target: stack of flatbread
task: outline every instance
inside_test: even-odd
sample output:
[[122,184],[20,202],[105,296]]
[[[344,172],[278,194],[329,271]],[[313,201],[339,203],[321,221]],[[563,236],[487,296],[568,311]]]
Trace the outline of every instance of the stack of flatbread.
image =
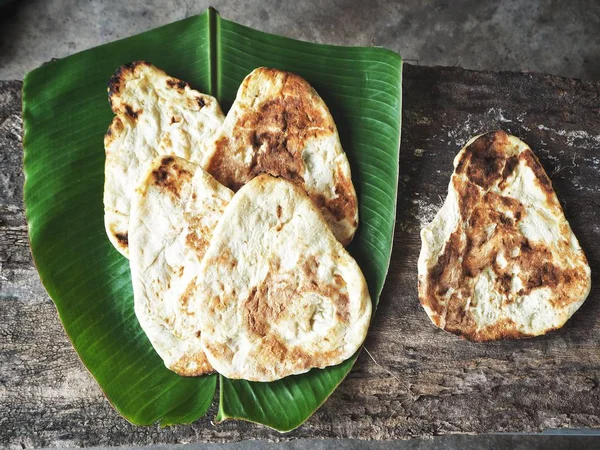
[[362,271],[343,246],[350,244],[358,224],[358,205],[348,163],[333,120],[324,102],[305,80],[294,74],[263,68],[256,69],[243,80],[232,108],[225,118],[215,98],[191,90],[190,86],[143,61],[119,67],[109,84],[109,98],[115,117],[105,137],[106,160],[104,201],[106,231],[115,248],[130,260],[136,316],[150,341],[169,369],[188,377],[216,371],[228,377],[259,381],[269,381],[340,363],[353,355],[364,341],[371,316],[371,301]]

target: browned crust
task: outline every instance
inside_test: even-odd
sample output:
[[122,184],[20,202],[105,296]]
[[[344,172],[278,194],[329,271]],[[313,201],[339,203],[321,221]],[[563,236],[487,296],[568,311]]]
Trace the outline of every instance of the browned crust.
[[207,227],[202,227],[200,222],[196,217],[191,217],[186,220],[188,220],[190,232],[186,236],[186,243],[189,247],[194,249],[200,260],[201,260],[207,249],[210,243],[210,241],[205,237],[211,235],[212,231],[205,228]]
[[[464,338],[473,342],[487,342],[501,340],[519,339],[535,337],[535,336],[518,331],[516,325],[512,320],[504,318],[490,326],[485,327],[484,329],[476,330],[468,334],[464,332],[462,327],[447,326],[445,330]],[[547,330],[545,334],[555,330]]]
[[122,233],[115,233],[114,235],[117,240],[121,246],[126,247],[128,247],[128,233],[126,232]]
[[160,163],[151,173],[152,178],[154,185],[168,192],[172,195],[177,198],[180,196],[180,191],[183,185],[190,182],[192,175],[189,171],[182,167],[180,163],[172,156],[166,156],[161,159]]
[[[561,268],[546,244],[529,242],[519,230],[519,224],[527,214],[525,206],[515,199],[489,191],[493,186],[504,187],[520,161],[532,169],[538,185],[546,194],[549,207],[556,208],[562,213],[548,177],[538,160],[530,149],[523,150],[518,156],[512,155],[508,149],[508,135],[502,131],[496,131],[479,137],[466,148],[457,163],[452,182],[457,194],[460,214],[459,224],[450,237],[438,259],[425,278],[419,279],[419,295],[421,303],[431,311],[433,322],[438,326],[473,341],[483,341],[520,338],[530,336],[519,331],[514,322],[504,319],[490,326],[479,328],[468,306],[473,294],[475,281],[483,269],[491,268],[496,276],[494,291],[502,294],[501,308],[541,287],[549,287],[556,293],[551,305],[560,310],[579,299],[588,283],[588,276],[581,264],[578,268]],[[570,230],[566,224],[561,230],[565,235],[563,240],[557,244],[561,255],[572,252],[570,245]],[[517,293],[511,293],[512,269],[519,266],[518,276],[523,286]],[[502,267],[496,259],[501,252],[508,263]],[[574,258],[587,264],[584,254],[580,251]]]
[[[178,375],[187,377],[198,376],[214,372],[213,368],[210,364],[204,352],[199,352],[193,355],[185,355],[179,359],[176,363],[171,366],[170,369],[178,374]],[[192,363],[196,363],[196,369],[191,369],[189,368]]]
[[[332,215],[337,221],[341,221],[345,219],[351,219],[351,223],[353,227],[357,227],[358,223],[355,215],[348,215],[357,212],[357,201],[351,180],[343,176],[341,172],[338,172],[339,176],[334,190],[336,197],[329,199],[321,194],[313,193],[310,196],[316,206]],[[352,235],[346,242],[341,243],[346,246],[352,239]]]
[[[186,289],[180,298],[180,303],[182,307],[183,310],[187,312],[188,311],[187,309],[190,298],[194,295],[195,289],[196,277],[194,277],[190,282],[186,288]],[[182,265],[181,269],[184,269]]]
[[[185,354],[182,356],[173,364],[169,368],[173,371],[182,376],[198,376],[214,372],[214,368],[212,367],[203,351],[198,351],[193,354]],[[191,294],[190,289],[190,285],[180,300],[184,309],[187,309],[187,303]],[[200,340],[202,332],[198,331],[195,334],[195,339]],[[196,368],[190,368],[195,364],[196,364]]]
[[166,80],[166,84],[171,88],[176,89],[180,92],[184,91],[186,87],[189,88],[189,84],[187,82],[174,78],[170,78]]
[[[304,188],[305,165],[301,154],[307,140],[329,135],[335,132],[335,125],[325,104],[308,82],[298,75],[273,69],[261,68],[243,82],[242,89],[247,88],[250,83],[259,76],[272,79],[283,77],[282,89],[278,94],[259,104],[257,108],[245,111],[238,119],[234,127],[234,136],[222,136],[215,144],[215,151],[209,164],[208,171],[220,182],[235,191],[259,174],[266,174],[282,177]],[[307,192],[312,200],[327,216],[335,218],[338,222],[347,219],[354,229],[357,225],[357,203],[352,181],[336,167],[336,184],[334,188],[337,197],[328,198],[318,192]],[[251,146],[254,150],[252,161],[247,165],[239,163],[229,155]],[[346,246],[352,240],[351,236],[343,242]]]
[[[270,269],[266,278],[261,284],[250,289],[249,293],[242,306],[244,326],[248,331],[261,341],[261,358],[279,361],[294,361],[300,370],[327,365],[329,361],[339,356],[342,350],[338,349],[323,353],[310,354],[296,347],[289,347],[275,337],[272,331],[273,324],[278,323],[286,313],[288,307],[294,303],[300,296],[312,293],[331,299],[335,307],[335,313],[339,321],[347,323],[350,319],[349,302],[346,283],[341,276],[335,276],[332,284],[323,285],[317,281],[317,271],[320,264],[315,256],[307,258],[301,267],[303,277],[298,277],[293,274],[279,272],[279,261],[274,260],[270,261]],[[218,259],[218,264],[233,268],[237,265],[230,252],[222,252]],[[213,350],[224,356],[228,354],[233,358],[233,354],[230,350],[226,350],[221,346]],[[215,309],[220,309],[220,305],[215,305]],[[267,376],[266,372],[259,375]]]
[[153,67],[151,63],[144,61],[135,61],[123,65],[116,69],[116,70],[110,78],[108,84],[108,94],[110,103],[114,113],[120,112],[120,109],[117,108],[113,101],[113,97],[120,95],[127,81],[135,76],[136,71],[141,67]]
[[138,117],[141,113],[142,112],[138,110],[134,110],[130,105],[124,105],[124,109],[125,113],[132,121],[136,121]]
[[104,137],[104,145],[106,149],[121,135],[124,130],[124,124],[119,116],[115,116],[108,129]]
[[213,354],[221,355],[228,360],[232,360],[234,356],[234,352],[227,345],[220,343],[215,343],[207,342],[204,343],[205,349]]
[[497,184],[503,173],[505,162],[505,147],[508,142],[508,135],[502,131],[496,131],[482,136],[477,139],[466,148],[458,162],[455,172],[457,174],[466,174],[466,177],[473,183],[485,189],[489,189],[492,185]]
[[[310,293],[314,293],[331,299],[334,303],[338,320],[345,322],[349,321],[348,296],[344,291],[346,287],[344,280],[335,280],[335,284],[321,285],[316,280],[316,272],[315,259],[311,258],[305,262],[302,268],[304,276],[300,284],[295,285],[290,281],[295,278],[290,274],[278,274],[271,271],[266,279],[260,286],[252,288],[243,306],[245,326],[248,330],[261,340],[261,348],[270,350],[265,354],[270,354],[270,358],[282,361],[303,361],[299,368],[320,367],[339,354],[339,350],[323,353],[309,354],[296,347],[289,347],[275,338],[271,331],[272,324],[277,323],[286,312],[287,308],[300,296]],[[261,349],[261,355],[265,355]]]
[[[245,79],[242,88],[246,88],[258,76],[274,79],[283,77],[283,87],[277,95],[259,104],[257,108],[245,111],[238,119],[234,128],[234,135],[229,138],[225,137],[217,142],[215,154],[208,170],[218,180],[233,190],[237,190],[253,178],[264,173],[285,178],[297,184],[303,185],[304,164],[301,155],[306,140],[334,132],[334,124],[328,115],[323,112],[322,108],[315,107],[316,93],[305,80],[297,75],[272,69],[262,68],[252,76]],[[228,158],[229,146],[253,147],[255,151],[254,157],[249,166],[240,166],[234,161]]]
[[556,200],[556,199],[552,184],[550,180],[535,154],[531,150],[527,149],[518,157],[525,162],[525,164],[531,168],[535,175],[536,182],[541,189],[545,192],[548,202],[552,204],[556,204],[557,207],[562,209],[560,205]]
[[301,267],[302,272],[305,277],[305,283],[299,292],[312,292],[319,293],[325,297],[330,298],[334,303],[336,311],[336,316],[343,322],[348,323],[350,319],[349,304],[349,296],[345,293],[347,290],[347,285],[344,279],[339,275],[334,275],[333,280],[333,284],[320,285],[316,282],[318,269],[320,264],[317,258],[313,256],[306,259]]

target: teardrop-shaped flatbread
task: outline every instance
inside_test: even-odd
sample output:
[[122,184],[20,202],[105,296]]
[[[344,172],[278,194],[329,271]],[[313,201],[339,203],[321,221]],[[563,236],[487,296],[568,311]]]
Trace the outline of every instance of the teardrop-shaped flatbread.
[[285,178],[302,187],[319,208],[337,239],[344,245],[350,244],[358,224],[357,198],[351,177],[349,162],[342,148],[335,123],[325,103],[313,88],[301,76],[269,68],[257,68],[245,78],[238,91],[237,96],[214,143],[214,151],[207,170],[220,182],[235,191],[259,174],[265,173]]
[[561,327],[584,302],[590,290],[591,282],[590,269],[585,256],[564,215],[549,178],[531,149],[523,141],[500,130],[471,139],[456,157],[447,199],[433,221],[421,230],[422,248],[418,264],[420,301],[433,323],[439,327],[475,341],[484,341],[541,335]]
[[157,156],[172,154],[200,164],[204,167],[211,142],[225,118],[215,98],[191,89],[187,83],[169,76],[161,70],[146,62],[135,62],[120,67],[111,78],[108,86],[109,100],[113,111],[116,115],[105,136],[104,143],[106,153],[104,197],[105,215],[105,227],[110,240],[117,250],[128,257],[128,235],[131,194],[144,168]]
[[213,231],[233,194],[197,165],[175,156],[161,156],[151,163],[133,195],[131,209],[131,224],[129,232],[130,264],[134,296],[135,313],[142,327],[153,346],[168,368],[181,375],[188,376],[200,375],[212,371],[201,347],[199,318],[196,310],[191,305],[200,264],[209,244]]
[[337,364],[352,356],[364,341],[371,316],[371,301],[365,280],[359,266],[332,234],[318,209],[302,189],[288,181],[262,174],[241,188],[227,207],[213,234],[211,242],[200,269],[196,299],[202,323],[202,342],[209,361],[218,372],[229,378],[257,381],[270,381],[305,372],[315,367],[321,368]]

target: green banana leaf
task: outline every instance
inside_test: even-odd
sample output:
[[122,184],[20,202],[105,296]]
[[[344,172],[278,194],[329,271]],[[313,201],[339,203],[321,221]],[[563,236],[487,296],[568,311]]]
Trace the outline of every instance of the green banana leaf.
[[360,227],[349,249],[364,271],[375,306],[381,292],[389,264],[395,219],[401,107],[401,59],[396,53],[378,48],[347,48],[307,43],[259,32],[221,18],[215,10],[210,9],[204,14],[51,62],[27,74],[23,88],[25,202],[32,252],[42,281],[57,308],[62,323],[76,351],[116,409],[133,424],[151,424],[158,421],[163,425],[189,423],[204,415],[212,403],[219,377],[219,404],[217,421],[233,418],[261,423],[280,431],[289,431],[306,421],[343,380],[356,360],[356,355],[340,365],[269,383],[245,382],[214,375],[192,378],[183,378],[167,370],[139,326],[133,310],[132,290],[128,261],[113,249],[105,234],[103,220],[104,151],[102,138],[113,116],[107,101],[106,84],[116,67],[133,60],[147,60],[198,89],[218,97],[225,112],[230,106],[242,79],[257,66],[268,66],[295,72],[306,78],[324,98],[332,113],[352,167],[353,180],[359,197]]

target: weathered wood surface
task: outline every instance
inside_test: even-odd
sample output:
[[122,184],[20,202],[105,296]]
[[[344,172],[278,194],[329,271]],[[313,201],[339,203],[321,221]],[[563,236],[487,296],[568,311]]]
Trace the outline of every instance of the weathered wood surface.
[[[387,439],[450,433],[533,432],[562,427],[600,427],[600,292],[597,287],[600,264],[600,84],[532,74],[475,72],[454,68],[405,67],[404,99],[398,211],[392,264],[380,306],[365,345],[378,365],[364,351],[350,375],[328,401],[302,428],[284,436],[265,428],[237,421],[213,426],[214,408],[205,419],[191,425],[166,428],[131,426],[114,411],[80,361],[64,333],[52,303],[41,286],[29,252],[22,201],[22,162],[19,82],[0,82],[0,445],[15,447],[110,445],[314,437],[352,437],[368,439]],[[419,227],[433,217],[445,196],[454,155],[472,134],[501,127],[527,141],[538,155],[553,182],[566,213],[591,263],[594,287],[586,303],[562,330],[534,340],[473,344],[434,328],[417,302],[416,265],[420,246]]]

